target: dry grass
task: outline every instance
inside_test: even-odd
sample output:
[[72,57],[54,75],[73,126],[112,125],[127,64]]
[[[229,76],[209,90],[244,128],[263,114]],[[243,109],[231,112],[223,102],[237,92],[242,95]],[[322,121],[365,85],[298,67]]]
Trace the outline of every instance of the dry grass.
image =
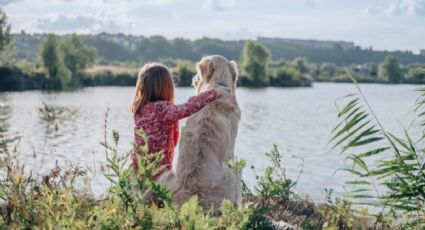
[[120,74],[125,73],[132,74],[136,74],[139,72],[140,68],[132,67],[114,66],[108,65],[97,65],[90,68],[84,70],[84,73],[95,75],[102,73]]

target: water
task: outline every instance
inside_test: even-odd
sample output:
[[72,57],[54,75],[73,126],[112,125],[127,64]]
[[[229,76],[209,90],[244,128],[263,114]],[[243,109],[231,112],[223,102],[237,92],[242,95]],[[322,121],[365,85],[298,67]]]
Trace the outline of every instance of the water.
[[[327,143],[332,129],[336,122],[336,108],[334,103],[337,98],[356,91],[352,84],[315,83],[313,88],[281,88],[251,89],[241,88],[237,90],[237,97],[242,111],[242,115],[236,147],[236,154],[247,161],[247,166],[254,165],[259,174],[268,164],[263,153],[270,150],[273,144],[277,145],[284,158],[289,177],[298,180],[297,191],[308,194],[317,201],[323,198],[325,188],[332,188],[339,192],[343,190],[343,181],[347,179],[347,175],[340,173],[334,174],[335,170],[343,166],[343,158],[337,154],[329,152]],[[119,149],[123,151],[131,149],[132,133],[133,128],[132,117],[128,109],[133,93],[133,87],[95,87],[69,92],[49,93],[37,91],[5,93],[0,93],[0,117],[1,127],[11,136],[21,136],[20,148],[21,152],[20,158],[24,160],[27,168],[32,168],[36,172],[42,172],[53,167],[57,160],[62,166],[67,162],[73,162],[92,169],[92,188],[95,193],[102,192],[107,184],[100,170],[100,166],[105,162],[105,153],[99,142],[104,139],[105,109],[110,108],[107,127],[110,133],[113,128],[121,134]],[[413,105],[417,95],[413,90],[418,86],[404,85],[379,85],[371,84],[361,86],[371,105],[387,130],[400,133],[403,127],[408,127],[413,117]],[[56,119],[52,122],[45,121],[39,108],[43,106],[43,101],[56,110]],[[195,92],[189,88],[178,88],[176,92],[177,102],[183,102]],[[244,171],[244,176],[252,187],[254,175],[248,166]]]

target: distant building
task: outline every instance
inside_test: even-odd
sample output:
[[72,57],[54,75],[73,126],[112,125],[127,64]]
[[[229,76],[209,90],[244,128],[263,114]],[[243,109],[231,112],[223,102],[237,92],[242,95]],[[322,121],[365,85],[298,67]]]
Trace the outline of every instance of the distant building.
[[420,51],[420,55],[421,55],[425,56],[425,49],[421,49]]

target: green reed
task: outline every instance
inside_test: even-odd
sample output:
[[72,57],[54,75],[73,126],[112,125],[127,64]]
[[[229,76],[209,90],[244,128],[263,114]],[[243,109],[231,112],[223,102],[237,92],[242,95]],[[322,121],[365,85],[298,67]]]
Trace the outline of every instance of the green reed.
[[[350,166],[340,169],[352,175],[353,179],[345,182],[349,191],[344,195],[354,204],[353,208],[370,207],[377,212],[381,220],[392,218],[408,226],[420,229],[425,228],[425,162],[424,135],[414,138],[408,129],[404,129],[403,135],[399,136],[385,130],[356,81],[352,78],[358,93],[348,95],[340,99],[344,101],[344,105],[339,111],[337,124],[333,130],[331,139],[332,149],[338,149]],[[421,94],[415,105],[417,126],[424,130],[425,125],[423,121],[425,108],[425,89],[420,89]]]

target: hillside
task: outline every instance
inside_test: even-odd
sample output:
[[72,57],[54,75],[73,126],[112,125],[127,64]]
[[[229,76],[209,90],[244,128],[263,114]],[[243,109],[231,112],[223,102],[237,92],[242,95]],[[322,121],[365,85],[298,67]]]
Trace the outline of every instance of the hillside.
[[[240,56],[245,40],[233,41],[227,41],[209,38],[205,38],[194,40],[189,40],[180,38],[168,40],[161,36],[154,36],[150,37],[116,34],[110,34],[103,33],[96,35],[81,35],[82,40],[88,45],[93,46],[97,48],[98,58],[105,63],[122,62],[156,61],[167,59],[186,59],[194,61],[198,60],[203,56],[211,54],[221,54],[229,59],[238,60]],[[386,56],[390,55],[396,57],[401,64],[418,63],[425,63],[425,55],[416,55],[409,51],[375,51],[370,48],[366,49],[360,47],[351,42],[307,40],[272,38],[259,37],[257,40],[265,45],[272,53],[272,60],[278,60],[282,59],[291,60],[297,57],[303,57],[315,63],[334,63],[340,65],[371,63],[380,63]],[[37,62],[40,44],[45,35],[41,34],[22,34],[13,34],[15,42],[15,48],[12,52],[12,57],[18,60],[25,59],[31,62]]]

